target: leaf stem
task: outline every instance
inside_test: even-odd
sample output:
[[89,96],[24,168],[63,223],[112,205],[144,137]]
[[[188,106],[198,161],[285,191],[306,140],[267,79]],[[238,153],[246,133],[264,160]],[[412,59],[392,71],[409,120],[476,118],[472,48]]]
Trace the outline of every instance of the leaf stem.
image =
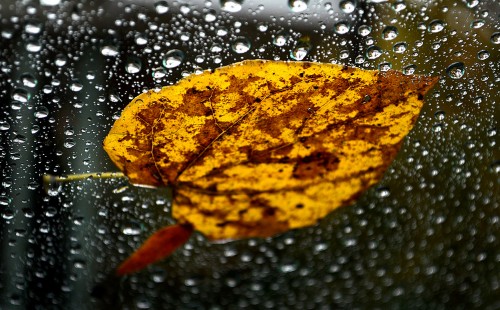
[[99,172],[95,173],[72,174],[61,176],[57,176],[49,174],[43,175],[43,183],[45,187],[47,187],[52,184],[57,183],[61,183],[77,181],[88,179],[96,179],[119,178],[125,178],[126,176],[121,172]]

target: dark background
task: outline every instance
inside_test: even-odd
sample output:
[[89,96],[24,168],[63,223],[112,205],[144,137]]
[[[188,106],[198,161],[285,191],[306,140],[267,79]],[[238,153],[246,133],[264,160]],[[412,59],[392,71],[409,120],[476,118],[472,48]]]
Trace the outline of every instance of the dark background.
[[[223,9],[225,1],[68,1],[60,0],[20,1],[3,0],[0,6],[0,245],[0,309],[101,309],[110,307],[127,309],[272,308],[294,309],[371,308],[438,309],[500,309],[500,239],[498,112],[500,69],[500,6],[497,1],[309,1],[304,11],[293,10],[293,1],[233,1],[225,5],[238,9]],[[170,258],[135,275],[119,279],[108,276],[154,230],[171,223],[169,191],[131,187],[123,180],[89,180],[43,188],[41,176],[116,170],[101,148],[103,138],[125,105],[141,91],[174,83],[189,73],[254,58],[332,62],[372,69],[391,67],[409,73],[441,75],[440,83],[427,97],[422,114],[381,183],[364,194],[355,205],[335,211],[316,226],[289,232],[269,239],[252,239],[213,245],[198,234]],[[183,62],[169,69],[166,60],[173,55]],[[391,26],[397,30],[397,37],[390,39]]]

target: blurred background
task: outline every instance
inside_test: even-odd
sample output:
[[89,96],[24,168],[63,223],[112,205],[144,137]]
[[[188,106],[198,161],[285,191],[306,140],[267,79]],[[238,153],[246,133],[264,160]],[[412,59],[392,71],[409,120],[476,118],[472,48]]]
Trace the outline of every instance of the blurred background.
[[[250,308],[309,309],[363,308],[442,309],[500,309],[500,229],[499,184],[500,160],[497,129],[500,73],[500,5],[497,0],[373,1],[350,0],[334,1],[279,0],[129,1],[1,0],[0,13],[0,309],[155,309],[229,309]],[[42,176],[117,170],[102,149],[102,141],[116,118],[131,99],[146,90],[172,84],[190,73],[255,58],[260,59],[328,62],[380,70],[397,69],[409,74],[440,75],[440,83],[428,94],[421,116],[382,181],[363,195],[355,205],[335,211],[315,226],[266,239],[251,239],[213,245],[198,234],[169,258],[134,275],[118,279],[111,277],[115,267],[155,230],[172,222],[169,190],[136,188],[121,180],[87,180],[43,188]]]

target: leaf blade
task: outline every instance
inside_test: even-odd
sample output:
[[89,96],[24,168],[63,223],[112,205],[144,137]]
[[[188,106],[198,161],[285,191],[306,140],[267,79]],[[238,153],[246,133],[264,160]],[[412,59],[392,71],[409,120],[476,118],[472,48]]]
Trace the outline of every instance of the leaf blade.
[[[422,107],[424,94],[437,83],[438,77],[406,76],[397,71],[379,72],[329,64],[250,60],[183,79],[175,85],[166,87],[157,93],[147,92],[133,101],[148,100],[145,104],[153,106],[151,114],[137,108],[128,117],[143,125],[141,133],[134,136],[150,147],[150,152],[143,154],[146,163],[139,160],[120,165],[134,176],[133,181],[173,186],[175,198],[172,213],[179,223],[189,224],[211,239],[234,239],[255,236],[270,236],[290,229],[311,225],[336,208],[349,204],[361,193],[380,180],[397,153],[404,138],[412,128]],[[150,176],[145,172],[139,169],[150,170]],[[318,193],[319,189],[324,190],[323,196]]]

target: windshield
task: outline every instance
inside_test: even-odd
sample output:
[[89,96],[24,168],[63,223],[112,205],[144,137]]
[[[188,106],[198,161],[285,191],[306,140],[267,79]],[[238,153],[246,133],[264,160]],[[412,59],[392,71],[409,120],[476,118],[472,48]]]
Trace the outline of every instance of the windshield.
[[[339,1],[257,1],[249,0],[157,1],[73,1],[51,0],[24,1],[2,0],[0,7],[0,179],[0,309],[56,308],[73,309],[111,306],[124,309],[347,308],[491,308],[499,307],[500,267],[499,159],[497,130],[500,68],[500,5],[496,0],[382,1],[343,0]],[[214,244],[199,232],[168,258],[130,276],[113,277],[114,271],[151,233],[172,223],[172,190],[131,186],[126,179],[89,179],[72,182],[54,182],[44,189],[42,176],[118,171],[102,148],[103,140],[123,109],[137,94],[177,83],[182,77],[249,59],[307,61],[339,64],[383,71],[398,70],[407,75],[420,74],[440,77],[438,84],[428,93],[420,116],[382,180],[360,196],[354,204],[334,211],[315,225],[267,238],[252,238]]]

